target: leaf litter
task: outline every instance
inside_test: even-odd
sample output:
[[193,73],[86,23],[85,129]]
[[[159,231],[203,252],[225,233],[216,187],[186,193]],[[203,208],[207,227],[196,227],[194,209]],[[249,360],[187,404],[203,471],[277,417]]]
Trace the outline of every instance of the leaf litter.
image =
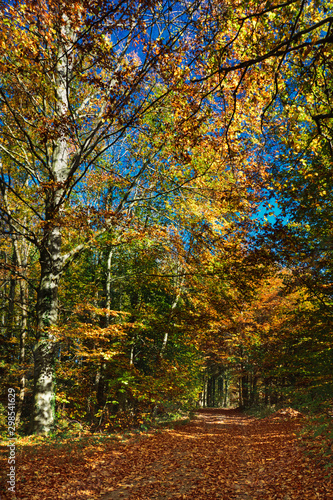
[[[133,433],[124,440],[112,438],[99,442],[87,440],[86,445],[80,447],[79,442],[56,448],[41,446],[37,454],[33,454],[27,446],[17,457],[17,473],[16,496],[1,489],[1,499],[40,500],[70,499],[85,500],[164,500],[168,499],[277,500],[333,500],[333,485],[325,470],[312,459],[303,454],[297,440],[297,435],[302,425],[302,415],[291,409],[284,409],[262,420],[247,416],[236,410],[204,409],[198,411],[195,418],[189,423],[176,426],[172,429],[154,430],[140,435]],[[5,458],[2,469],[6,468]]]

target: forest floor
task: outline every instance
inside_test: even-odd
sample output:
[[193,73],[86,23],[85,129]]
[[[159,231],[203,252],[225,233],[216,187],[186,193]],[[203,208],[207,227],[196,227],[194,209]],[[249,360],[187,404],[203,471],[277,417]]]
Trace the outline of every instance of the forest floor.
[[[199,411],[191,422],[174,428],[132,435],[124,439],[112,439],[100,441],[70,441],[56,448],[45,444],[35,447],[24,446],[17,456],[16,495],[0,489],[1,499],[44,500],[72,499],[79,500],[165,500],[169,499],[278,500],[333,500],[333,484],[323,468],[312,459],[304,455],[300,449],[296,436],[302,424],[302,419],[290,413],[281,411],[267,418],[260,420],[245,415],[236,410],[206,409]],[[3,472],[9,466],[3,461],[0,465]]]

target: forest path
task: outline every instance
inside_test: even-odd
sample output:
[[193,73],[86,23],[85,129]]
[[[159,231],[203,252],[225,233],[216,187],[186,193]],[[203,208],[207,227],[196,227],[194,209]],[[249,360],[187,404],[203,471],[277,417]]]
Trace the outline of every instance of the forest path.
[[263,500],[333,500],[332,484],[323,476],[323,471],[315,467],[313,462],[301,454],[296,445],[296,433],[300,424],[294,419],[280,417],[258,420],[247,416],[235,410],[206,409],[197,413],[196,419],[186,425],[148,436],[135,444],[128,444],[119,457],[112,465],[114,486],[108,487],[108,493],[101,495],[101,500],[139,499],[150,500],[184,499]]
[[[105,500],[166,500],[171,499],[204,500],[333,500],[333,489],[331,481],[325,477],[324,470],[299,451],[296,434],[302,424],[301,418],[293,418],[293,412],[279,412],[268,418],[261,420],[249,417],[235,410],[205,409],[197,412],[195,419],[185,425],[178,425],[173,429],[154,430],[139,434],[133,433],[129,436],[94,436],[69,440],[56,446],[44,444],[27,446],[17,457],[17,484],[16,497],[1,486],[0,495],[2,500]],[[4,453],[0,463],[0,479],[6,480],[8,450],[3,446]]]

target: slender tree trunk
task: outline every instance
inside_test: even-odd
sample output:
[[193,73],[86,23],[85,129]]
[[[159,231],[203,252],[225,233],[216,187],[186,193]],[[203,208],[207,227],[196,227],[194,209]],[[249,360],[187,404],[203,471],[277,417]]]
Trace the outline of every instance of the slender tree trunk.
[[171,309],[169,315],[168,322],[164,336],[161,349],[160,350],[160,356],[162,359],[167,346],[169,334],[169,330],[168,330],[170,322],[171,322],[173,314],[174,311],[177,306],[180,296],[180,292],[179,292],[176,297],[171,307]]
[[[96,373],[95,384],[96,395],[97,405],[98,409],[105,407],[106,400],[105,395],[105,391],[107,387],[107,383],[105,379],[106,364],[101,361],[98,365]],[[112,276],[111,271],[112,263],[113,249],[111,248],[108,254],[107,264],[106,279],[106,290],[105,307],[107,310],[105,321],[106,326],[110,325],[110,321],[111,317],[109,311],[111,308],[111,286]],[[103,412],[99,423],[100,425],[103,417]]]
[[243,376],[241,381],[242,387],[242,402],[244,407],[248,407],[249,405],[249,377],[250,376],[247,375]]
[[99,409],[103,407],[104,406],[106,401],[105,394],[105,374],[106,364],[102,362],[100,362],[98,366],[98,370],[97,371],[95,380],[96,394],[97,404]]
[[[111,248],[108,255],[107,263],[106,284],[106,304],[105,306],[108,311],[111,309],[111,284],[112,276],[111,271],[112,265],[113,249]],[[106,317],[106,325],[108,326],[110,323],[110,314],[111,313],[107,312]]]
[[[15,420],[15,423],[18,428],[20,421],[24,402],[26,386],[25,360],[26,354],[26,342],[28,323],[28,289],[26,279],[26,272],[28,260],[29,247],[29,243],[23,239],[20,246],[16,235],[13,239],[13,264],[19,271],[21,275],[21,279],[19,282],[20,295],[19,300],[19,305],[21,309],[21,313],[18,313],[17,322],[17,326],[19,330],[20,340],[20,354],[19,359],[21,367],[22,373],[20,381],[20,389]],[[8,318],[8,325],[12,331],[13,329],[14,308],[15,302],[15,290],[17,280],[12,276],[10,280],[10,305],[9,303],[10,318]],[[3,189],[3,197],[7,211],[10,215],[11,211],[8,201],[7,191]],[[19,234],[14,225],[10,222],[12,234],[16,233]]]
[[206,407],[208,406],[208,377],[209,376],[205,375],[204,384],[204,402],[203,406]]
[[134,349],[135,345],[134,344],[134,340],[131,346],[130,353],[130,367],[134,366]]
[[[16,287],[17,281],[15,277],[11,271],[9,289],[9,300],[8,307],[7,326],[8,329],[7,334],[9,338],[14,337],[15,323],[15,307]],[[14,269],[17,265],[17,261],[15,253],[15,249],[13,249],[12,260],[11,264]]]
[[223,406],[226,407],[228,407],[230,403],[229,390],[229,380],[228,375],[225,375],[224,378],[224,402]]
[[207,379],[207,375],[208,374],[204,373],[203,380],[203,386],[201,396],[201,405],[203,408],[207,406],[207,385],[208,387]]
[[167,346],[169,334],[169,330],[168,329],[173,317],[174,311],[175,310],[177,306],[183,290],[185,281],[185,277],[184,275],[179,286],[179,290],[172,305],[169,313],[169,317],[167,323],[166,329],[163,340],[161,349],[160,350],[160,356],[162,359]]
[[24,401],[25,397],[26,385],[26,375],[25,371],[26,351],[26,341],[28,326],[28,290],[26,281],[22,280],[20,282],[20,291],[22,312],[21,317],[21,323],[20,346],[20,362],[22,373],[20,381],[20,391],[18,401],[15,423],[18,428],[21,418]]
[[239,385],[239,405],[241,409],[243,406],[243,395],[242,388],[243,390],[242,383],[242,377],[239,377],[238,381]]

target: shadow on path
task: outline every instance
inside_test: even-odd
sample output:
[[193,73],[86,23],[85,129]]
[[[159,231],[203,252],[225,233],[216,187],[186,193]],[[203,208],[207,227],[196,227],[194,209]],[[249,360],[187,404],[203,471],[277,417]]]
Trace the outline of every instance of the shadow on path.
[[113,466],[115,485],[109,489],[107,494],[101,496],[101,500],[138,499],[151,500],[183,499],[202,500],[206,499],[241,500],[333,500],[331,483],[325,478],[322,471],[314,468],[312,463],[300,453],[296,445],[295,435],[300,424],[295,421],[271,421],[267,418],[262,421],[245,415],[236,409],[205,409],[197,411],[195,417],[189,424],[151,435],[133,447],[128,445],[119,459]]

